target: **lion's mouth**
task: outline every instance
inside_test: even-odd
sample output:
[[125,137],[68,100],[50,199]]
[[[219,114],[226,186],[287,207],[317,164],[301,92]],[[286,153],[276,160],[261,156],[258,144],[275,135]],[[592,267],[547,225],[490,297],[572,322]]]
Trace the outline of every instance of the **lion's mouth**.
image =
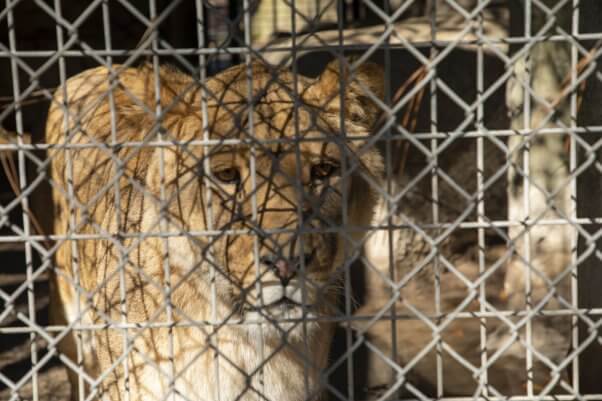
[[285,310],[297,308],[311,309],[313,305],[300,303],[290,298],[284,296],[279,299],[275,301],[266,304],[260,305],[248,305],[243,308],[244,312],[256,312],[265,311],[271,309],[276,309]]

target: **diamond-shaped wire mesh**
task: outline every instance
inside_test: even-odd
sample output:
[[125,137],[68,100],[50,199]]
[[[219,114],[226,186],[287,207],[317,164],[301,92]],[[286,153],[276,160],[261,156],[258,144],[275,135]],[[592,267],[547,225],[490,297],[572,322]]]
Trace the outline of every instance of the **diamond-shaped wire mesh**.
[[600,231],[602,195],[599,134],[602,126],[601,3],[596,0],[165,0],[6,0],[0,12],[0,249],[0,400],[145,400],[503,400],[602,400],[601,271]]

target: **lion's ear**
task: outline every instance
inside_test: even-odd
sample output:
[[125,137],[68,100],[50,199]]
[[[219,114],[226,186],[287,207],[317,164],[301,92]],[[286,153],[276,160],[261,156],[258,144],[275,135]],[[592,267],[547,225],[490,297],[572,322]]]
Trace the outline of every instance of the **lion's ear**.
[[340,98],[341,90],[344,95],[346,117],[364,124],[370,127],[374,124],[380,113],[381,109],[374,99],[382,100],[384,95],[384,74],[382,68],[377,64],[366,62],[352,69],[350,60],[340,60],[336,59],[328,64],[325,69],[310,89],[311,96],[319,100],[330,108],[340,108],[341,102]]
[[[127,68],[118,74],[119,85],[115,94],[122,97],[119,111],[124,115],[130,118],[140,120],[154,120],[158,100],[160,100],[162,111],[174,114],[187,115],[193,112],[194,101],[197,90],[200,85],[191,77],[170,66],[161,66],[155,71],[151,64],[146,63],[137,68]],[[157,87],[161,91],[157,97]]]

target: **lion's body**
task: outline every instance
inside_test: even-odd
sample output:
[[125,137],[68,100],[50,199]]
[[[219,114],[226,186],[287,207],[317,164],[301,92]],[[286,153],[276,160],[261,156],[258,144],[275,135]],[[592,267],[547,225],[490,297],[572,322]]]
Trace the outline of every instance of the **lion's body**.
[[[70,79],[56,95],[47,122],[47,143],[72,146],[51,149],[56,235],[70,235],[57,246],[52,311],[54,323],[90,326],[88,330],[72,331],[62,340],[61,351],[74,362],[70,373],[74,394],[95,391],[104,400],[233,400],[237,399],[300,400],[316,398],[319,390],[318,372],[326,365],[332,327],[318,318],[332,313],[337,268],[349,253],[340,236],[313,231],[302,235],[283,232],[258,241],[256,233],[290,229],[298,232],[303,223],[313,229],[329,224],[367,224],[371,218],[371,190],[352,191],[357,179],[332,178],[318,184],[308,177],[307,165],[322,154],[341,161],[344,152],[340,146],[322,142],[249,146],[184,144],[205,137],[214,140],[244,139],[251,120],[254,140],[333,137],[342,130],[339,122],[338,71],[325,71],[326,79],[313,80],[283,72],[275,78],[266,70],[254,67],[251,89],[245,68],[232,68],[207,81],[203,91],[194,79],[170,68],[114,68],[120,72],[112,79],[107,68],[91,69]],[[289,248],[313,256],[290,284],[274,285],[274,275],[254,259],[256,252],[289,257]],[[347,136],[366,135],[376,113],[351,88],[345,95],[345,108],[352,118],[344,123]],[[372,149],[359,151],[359,141],[344,148],[357,154],[357,161],[367,174],[378,174],[381,161]],[[242,177],[239,184],[216,184],[215,178],[204,169],[220,170],[225,163]],[[300,98],[311,107],[325,107],[314,116],[292,100],[293,82],[297,82]],[[304,307],[263,307],[275,297],[292,298]],[[162,146],[141,146],[150,140],[164,139]],[[250,94],[257,100],[248,116]],[[311,223],[316,214],[329,223]],[[362,85],[375,88],[368,78]],[[306,224],[298,216],[308,213]],[[347,208],[341,206],[350,192]],[[79,351],[75,337],[81,336]],[[156,111],[162,116],[157,124]]]

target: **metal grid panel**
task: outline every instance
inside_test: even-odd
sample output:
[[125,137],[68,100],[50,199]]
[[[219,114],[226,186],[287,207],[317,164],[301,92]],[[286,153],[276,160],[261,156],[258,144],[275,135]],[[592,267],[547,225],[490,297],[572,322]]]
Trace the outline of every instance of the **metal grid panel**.
[[2,193],[0,204],[0,250],[5,258],[0,277],[0,400],[67,400],[310,400],[322,396],[333,400],[462,399],[600,399],[600,320],[598,228],[600,217],[599,153],[601,73],[598,63],[602,33],[596,17],[602,10],[598,1],[563,0],[295,1],[53,1],[7,0],[0,12],[1,130]]

